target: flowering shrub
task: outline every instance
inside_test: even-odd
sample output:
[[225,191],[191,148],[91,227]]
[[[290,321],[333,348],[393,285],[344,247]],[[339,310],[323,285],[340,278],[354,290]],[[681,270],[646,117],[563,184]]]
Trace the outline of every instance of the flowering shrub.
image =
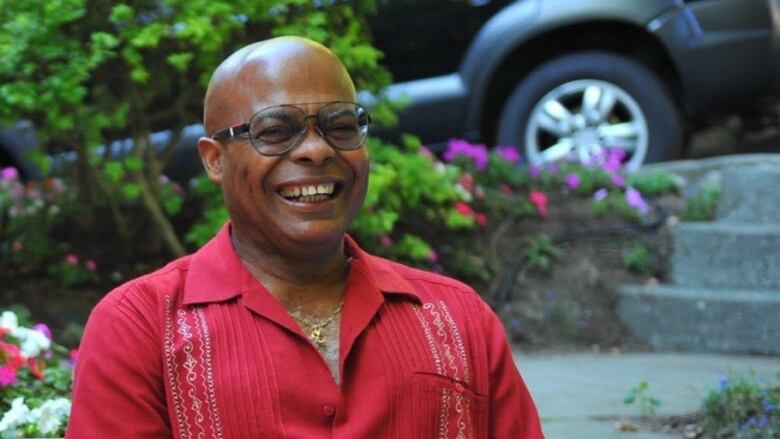
[[61,179],[49,178],[40,182],[21,183],[16,168],[6,167],[0,171],[0,256],[0,269],[4,266],[13,266],[23,270],[33,268],[55,254],[57,250],[50,240],[50,233],[63,214],[63,208],[70,200],[73,194],[67,191]]
[[[70,396],[72,380],[72,362],[64,359],[67,350],[63,347],[52,343],[51,333],[45,324],[38,324],[30,328],[20,324],[17,314],[11,311],[4,311],[0,316],[0,396],[0,437],[6,438],[63,437],[70,410]],[[75,359],[75,351],[70,357]]]
[[711,390],[704,401],[704,424],[706,437],[745,439],[764,438],[768,439],[780,437],[780,382],[735,375],[722,378],[719,388]]

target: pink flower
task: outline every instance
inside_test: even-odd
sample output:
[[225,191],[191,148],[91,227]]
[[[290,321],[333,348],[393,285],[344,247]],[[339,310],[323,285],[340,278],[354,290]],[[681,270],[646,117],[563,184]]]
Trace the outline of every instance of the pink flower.
[[432,250],[431,250],[426,257],[426,260],[430,263],[435,263],[438,259],[438,255],[436,251]]
[[488,221],[488,217],[483,213],[476,213],[475,215],[475,219],[478,225],[482,227],[486,226]]
[[393,245],[393,241],[387,234],[383,234],[378,237],[380,244],[384,247],[389,247]]
[[623,175],[616,173],[615,173],[611,175],[611,180],[612,184],[618,187],[623,187],[625,184],[625,179]]
[[421,148],[420,146],[419,154],[423,156],[433,158],[434,155],[428,147],[424,146],[422,146]]
[[474,196],[478,199],[480,199],[484,198],[485,194],[483,189],[481,185],[476,185],[473,192]]
[[632,187],[630,187],[626,190],[625,197],[627,204],[633,208],[637,209],[640,213],[645,214],[649,213],[650,207],[644,199],[639,191]]
[[512,188],[508,184],[504,183],[500,183],[499,186],[499,190],[503,193],[507,195],[512,195],[514,192]]
[[605,188],[600,188],[595,192],[593,197],[595,201],[601,201],[607,198],[608,194],[608,190]]
[[456,202],[454,207],[457,211],[463,215],[468,216],[472,216],[474,212],[471,206],[466,203],[459,201],[460,202]]
[[6,387],[15,384],[17,380],[16,370],[8,365],[0,367],[0,387]]
[[569,190],[574,190],[580,185],[581,179],[578,174],[571,172],[573,173],[568,173],[565,177],[565,183]]
[[9,181],[17,179],[19,176],[19,174],[16,168],[12,167],[5,167],[0,170],[0,180],[3,181]]
[[78,265],[79,262],[79,258],[74,254],[68,254],[65,259],[65,262],[69,265],[74,266]]
[[537,191],[532,191],[529,195],[529,200],[534,206],[541,217],[546,218],[548,217],[548,200],[545,194],[541,192]]
[[513,164],[521,163],[522,158],[516,149],[512,146],[496,146],[494,149],[498,155],[507,161]]
[[50,340],[52,340],[52,334],[50,328],[44,323],[39,323],[34,325],[32,329],[42,333]]
[[465,190],[470,192],[473,190],[474,182],[473,178],[471,174],[467,172],[464,172],[458,180],[458,182]]
[[95,272],[97,269],[97,265],[95,261],[90,259],[85,262],[85,266],[89,272]]

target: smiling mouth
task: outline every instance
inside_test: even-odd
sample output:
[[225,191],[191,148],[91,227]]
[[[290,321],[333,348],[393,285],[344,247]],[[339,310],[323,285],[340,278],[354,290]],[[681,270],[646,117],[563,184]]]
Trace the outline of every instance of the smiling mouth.
[[337,183],[322,183],[320,184],[292,185],[283,187],[277,191],[282,197],[289,201],[301,203],[320,203],[334,199],[339,193],[341,189],[341,185]]

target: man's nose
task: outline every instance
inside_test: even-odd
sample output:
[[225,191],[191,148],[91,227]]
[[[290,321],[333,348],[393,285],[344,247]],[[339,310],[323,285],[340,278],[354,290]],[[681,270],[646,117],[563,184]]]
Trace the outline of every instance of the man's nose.
[[291,150],[289,154],[289,158],[294,161],[318,166],[327,163],[335,157],[336,153],[333,147],[329,144],[321,133],[317,126],[316,118],[307,121],[304,134],[298,145]]

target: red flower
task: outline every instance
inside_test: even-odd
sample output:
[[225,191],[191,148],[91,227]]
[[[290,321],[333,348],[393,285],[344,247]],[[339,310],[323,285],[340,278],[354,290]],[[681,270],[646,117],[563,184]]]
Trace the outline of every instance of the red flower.
[[4,362],[6,367],[10,367],[14,369],[18,369],[20,367],[24,364],[24,358],[21,354],[19,347],[14,344],[0,341],[0,361]]
[[44,376],[43,372],[40,367],[42,363],[36,362],[34,358],[28,358],[28,366],[32,375],[40,381],[44,381]]
[[500,191],[505,194],[508,195],[512,195],[514,192],[512,188],[508,184],[504,183],[500,183],[499,186]]
[[545,194],[541,192],[537,191],[532,191],[529,195],[529,199],[536,209],[539,214],[542,218],[548,218],[548,200]]
[[455,203],[455,209],[460,213],[464,215],[469,217],[473,216],[474,212],[471,206],[466,203],[460,201]]
[[484,227],[487,225],[488,220],[487,216],[483,213],[476,213],[475,215],[475,219],[479,226]]

